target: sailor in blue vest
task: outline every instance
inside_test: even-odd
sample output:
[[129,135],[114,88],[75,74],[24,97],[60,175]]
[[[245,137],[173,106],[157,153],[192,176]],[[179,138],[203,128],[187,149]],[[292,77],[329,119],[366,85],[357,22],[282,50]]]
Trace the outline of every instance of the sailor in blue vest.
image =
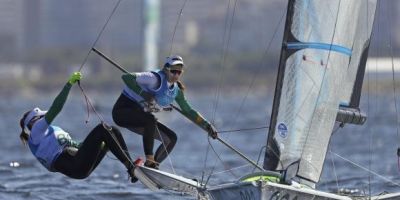
[[[185,116],[207,131],[213,139],[217,138],[217,132],[213,125],[207,121],[204,117],[190,106],[184,95],[184,85],[179,81],[184,70],[184,63],[181,57],[176,55],[168,57],[162,69],[157,71],[134,73],[127,73],[122,76],[125,86],[122,93],[115,104],[112,113],[113,119],[116,124],[143,136],[143,140],[144,152],[146,156],[145,166],[158,169],[159,164],[165,159],[172,150],[177,140],[176,134],[169,128],[158,121],[152,113],[162,110],[171,110],[170,104],[176,101]],[[154,139],[158,140],[162,143],[157,149],[155,155],[153,153]]]
[[43,111],[39,108],[35,108],[25,113],[20,121],[21,131],[20,138],[25,145],[27,144],[32,153],[43,166],[48,170],[52,172],[59,172],[69,177],[77,179],[82,179],[88,177],[104,157],[109,149],[122,163],[127,169],[132,181],[137,181],[133,173],[134,165],[128,153],[127,147],[123,138],[119,130],[115,126],[108,127],[104,124],[100,124],[90,132],[83,142],[79,143],[73,140],[68,133],[61,128],[51,123],[62,109],[67,99],[70,89],[74,83],[81,79],[81,72],[74,72],[71,76],[61,92],[57,96],[48,111]]

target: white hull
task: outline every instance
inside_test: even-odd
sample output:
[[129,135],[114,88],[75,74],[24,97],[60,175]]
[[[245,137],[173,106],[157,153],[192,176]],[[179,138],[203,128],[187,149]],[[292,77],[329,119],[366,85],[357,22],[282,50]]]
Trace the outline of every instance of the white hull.
[[354,197],[342,196],[326,192],[324,192],[306,188],[292,186],[281,184],[269,182],[248,182],[246,183],[241,183],[222,185],[218,187],[207,189],[207,195],[203,196],[199,196],[198,199],[205,200],[203,199],[214,200],[400,200],[400,193],[389,194],[371,197],[366,196],[364,197]]
[[393,200],[400,199],[400,193],[382,195],[373,197],[354,197],[342,196],[326,192],[319,191],[303,187],[299,185],[288,185],[265,181],[239,182],[226,184],[213,187],[207,187],[191,179],[176,175],[170,173],[141,166],[135,169],[135,174],[140,181],[150,189],[154,191],[161,189],[183,193],[196,197],[200,200],[311,200]]
[[325,192],[318,191],[306,188],[297,187],[275,183],[269,182],[253,182],[241,183],[226,185],[210,189],[206,191],[210,194],[208,199],[213,200],[220,200],[224,199],[237,200],[243,200],[247,199],[256,200],[309,200],[311,199],[316,200],[351,200],[351,198],[337,195]]

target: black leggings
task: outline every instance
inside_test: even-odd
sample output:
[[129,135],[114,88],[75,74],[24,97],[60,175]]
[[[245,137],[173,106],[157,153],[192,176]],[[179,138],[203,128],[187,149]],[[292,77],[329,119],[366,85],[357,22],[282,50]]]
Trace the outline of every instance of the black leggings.
[[[95,169],[106,154],[109,149],[127,168],[132,167],[127,163],[132,163],[131,157],[129,155],[126,144],[120,132],[116,127],[112,126],[112,130],[113,136],[104,128],[102,124],[99,124],[93,129],[85,139],[74,156],[69,154],[67,151],[63,151],[53,164],[53,168],[57,171],[64,174],[69,177],[77,179],[83,179],[89,176],[94,169]],[[103,142],[106,144],[102,147]]]
[[143,136],[143,143],[144,151],[145,155],[153,155],[154,139],[158,140],[163,143],[157,148],[155,156],[155,161],[160,163],[165,159],[172,150],[176,143],[177,137],[175,133],[170,129],[164,125],[157,121],[157,120],[153,114],[149,112],[144,112],[142,107],[136,102],[129,99],[123,94],[121,94],[113,108],[112,114],[114,122],[118,125],[126,128],[134,132]]

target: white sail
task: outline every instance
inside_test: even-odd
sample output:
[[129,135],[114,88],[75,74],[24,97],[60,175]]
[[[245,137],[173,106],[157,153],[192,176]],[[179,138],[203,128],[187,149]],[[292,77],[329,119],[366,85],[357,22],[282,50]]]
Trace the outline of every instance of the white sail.
[[[266,154],[264,166],[268,170],[283,170],[289,179],[298,177],[301,182],[313,187],[319,180],[332,130],[334,125],[340,104],[349,104],[355,85],[355,80],[361,61],[362,50],[369,44],[374,14],[376,6],[376,1],[370,0],[366,1],[352,0],[320,0],[296,1],[289,1],[286,25],[276,92],[268,142],[269,149]],[[360,30],[360,23],[369,28]],[[358,35],[362,30],[364,37]]]

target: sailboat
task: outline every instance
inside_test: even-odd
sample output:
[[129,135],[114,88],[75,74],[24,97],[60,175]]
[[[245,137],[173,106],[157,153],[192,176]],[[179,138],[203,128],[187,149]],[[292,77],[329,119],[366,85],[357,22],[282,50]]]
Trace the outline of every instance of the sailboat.
[[255,173],[246,175],[236,182],[213,186],[205,186],[196,181],[165,172],[144,167],[138,167],[134,172],[141,182],[151,189],[166,189],[190,194],[200,199],[278,199],[287,200],[324,199],[340,200],[363,199],[400,199],[400,193],[389,194],[376,196],[360,196],[356,197],[317,190],[315,185],[319,182],[332,132],[335,126],[346,124],[363,125],[368,118],[360,108],[361,89],[363,82],[371,36],[377,4],[377,0],[289,0],[288,5],[277,80],[268,135],[266,142],[267,147],[264,159],[263,169]]

